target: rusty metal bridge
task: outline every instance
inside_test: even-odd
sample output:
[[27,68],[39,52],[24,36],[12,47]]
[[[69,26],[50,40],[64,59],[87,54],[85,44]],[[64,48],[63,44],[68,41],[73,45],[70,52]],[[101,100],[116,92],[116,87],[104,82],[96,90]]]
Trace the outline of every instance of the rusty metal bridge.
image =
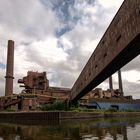
[[70,98],[71,102],[75,102],[87,93],[97,86],[106,79],[118,70],[137,56],[140,52],[140,0],[124,0],[123,4],[122,5],[114,18],[105,33],[97,46],[97,47],[91,56],[72,88],[71,94]]

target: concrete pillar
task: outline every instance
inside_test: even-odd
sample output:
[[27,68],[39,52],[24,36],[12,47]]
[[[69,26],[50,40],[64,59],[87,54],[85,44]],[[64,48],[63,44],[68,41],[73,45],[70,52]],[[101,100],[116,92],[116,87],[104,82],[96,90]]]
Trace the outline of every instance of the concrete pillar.
[[8,40],[8,44],[7,55],[7,63],[6,74],[5,79],[6,77],[5,90],[5,96],[8,96],[13,94],[13,81],[14,77],[13,76],[14,62],[14,41],[10,40]]
[[113,86],[112,77],[111,75],[109,78],[109,89],[113,90]]
[[118,70],[118,76],[119,88],[122,94],[123,97],[123,87],[122,83],[121,70]]

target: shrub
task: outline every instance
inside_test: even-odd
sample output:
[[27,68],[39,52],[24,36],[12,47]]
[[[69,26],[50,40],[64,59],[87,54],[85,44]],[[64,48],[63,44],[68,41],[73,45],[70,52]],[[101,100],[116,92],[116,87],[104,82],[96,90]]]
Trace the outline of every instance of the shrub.
[[115,112],[119,111],[115,108],[109,108],[109,109],[105,111],[107,112]]
[[14,112],[14,110],[13,110],[9,107],[4,110],[6,112]]
[[132,109],[126,109],[123,111],[128,112],[140,112],[138,110]]
[[80,106],[80,104],[78,100],[76,103],[75,101],[72,105],[72,107],[77,108],[81,107]]
[[64,110],[65,109],[65,105],[64,102],[57,100],[53,103],[53,109],[56,110]]
[[53,104],[46,104],[41,107],[41,110],[45,111],[58,110],[65,110],[65,106],[64,102],[57,100],[56,101],[55,100]]

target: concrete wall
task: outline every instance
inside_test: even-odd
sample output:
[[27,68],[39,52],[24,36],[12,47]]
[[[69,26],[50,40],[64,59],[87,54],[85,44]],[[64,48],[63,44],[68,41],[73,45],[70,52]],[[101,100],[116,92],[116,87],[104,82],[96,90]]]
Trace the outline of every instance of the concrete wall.
[[121,110],[130,110],[128,109],[132,110],[136,110],[140,109],[140,103],[127,103],[113,102],[92,102],[87,105],[92,108],[92,106],[97,107],[97,109],[109,109],[114,107],[112,106],[118,106],[118,109]]

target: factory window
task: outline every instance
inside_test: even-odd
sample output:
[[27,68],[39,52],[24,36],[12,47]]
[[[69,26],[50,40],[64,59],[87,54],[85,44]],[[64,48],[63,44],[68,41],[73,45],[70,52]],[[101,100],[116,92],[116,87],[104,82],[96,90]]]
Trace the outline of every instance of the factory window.
[[137,15],[140,15],[140,5],[136,10]]
[[97,67],[97,63],[95,66],[95,70]]
[[97,109],[97,105],[90,105],[92,106],[88,105],[86,107],[90,109]]
[[33,80],[34,81],[38,80],[34,77]]
[[102,44],[103,46],[105,42],[105,41],[103,39]]
[[91,72],[89,72],[89,77],[91,74]]
[[33,109],[32,108],[32,106],[29,106],[29,110]]
[[104,59],[107,55],[107,53],[104,53]]
[[119,16],[115,19],[114,24],[115,28],[119,23],[121,19]]
[[119,110],[119,106],[117,105],[111,105],[111,108],[114,109]]
[[120,42],[118,41],[120,40],[122,36],[120,35],[119,35],[116,40],[116,42]]
[[86,76],[84,80],[86,81],[86,79],[87,81]]
[[137,14],[140,15],[140,10],[137,10]]

